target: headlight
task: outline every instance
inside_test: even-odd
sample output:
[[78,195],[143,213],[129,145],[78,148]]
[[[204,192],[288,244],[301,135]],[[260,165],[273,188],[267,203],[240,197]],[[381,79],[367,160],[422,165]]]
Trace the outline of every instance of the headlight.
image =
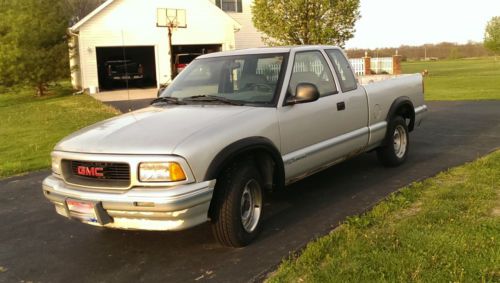
[[141,163],[139,167],[139,178],[141,182],[173,182],[182,181],[186,180],[186,175],[180,164],[173,162],[153,162],[151,163]]
[[61,158],[53,155],[51,156],[52,160],[51,164],[52,172],[57,175],[61,175]]

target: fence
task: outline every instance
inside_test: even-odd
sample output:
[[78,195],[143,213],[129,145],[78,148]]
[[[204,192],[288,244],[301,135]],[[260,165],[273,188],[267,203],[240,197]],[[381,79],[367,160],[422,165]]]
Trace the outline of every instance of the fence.
[[[394,58],[389,57],[379,58],[372,58],[366,57],[368,58],[357,58],[349,59],[353,69],[354,73],[359,76],[378,74],[394,74]],[[370,65],[366,66],[367,62]]]
[[362,58],[357,58],[355,59],[349,59],[353,69],[353,71],[357,76],[361,76],[365,75],[365,60]]
[[[313,72],[319,75],[323,73],[324,69],[324,65],[319,60],[308,64],[305,62],[296,62],[294,66],[294,72]],[[264,75],[268,81],[277,81],[278,79],[279,71],[282,65],[276,64],[271,65],[259,66],[258,65],[256,73],[260,75]]]
[[[381,74],[397,74],[398,67],[395,65],[399,64],[399,60],[395,60],[397,56],[393,57],[373,58],[366,57],[364,58],[355,58],[349,59],[353,69],[354,73],[358,76]],[[294,66],[294,72],[313,72],[317,74],[323,74],[323,67],[324,67],[320,61],[316,61],[306,65],[306,62],[297,62]],[[274,65],[258,66],[256,74],[265,75],[269,81],[277,81],[279,73],[280,67],[279,63]],[[369,66],[365,66],[368,62]]]
[[256,72],[257,74],[266,76],[266,79],[269,81],[274,81],[272,82],[278,81],[279,74],[281,67],[281,65],[279,64],[269,64],[271,65],[266,65],[264,66],[258,65]]
[[378,74],[393,74],[393,58],[389,57],[386,57],[382,58],[371,58],[371,69],[373,73]]

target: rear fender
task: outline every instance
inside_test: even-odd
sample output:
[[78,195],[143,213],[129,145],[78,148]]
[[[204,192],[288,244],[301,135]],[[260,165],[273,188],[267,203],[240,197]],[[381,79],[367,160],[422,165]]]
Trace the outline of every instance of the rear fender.
[[[409,97],[403,96],[396,99],[392,104],[388,112],[386,119],[388,125],[390,125],[392,119],[397,116],[401,116],[406,119],[409,119],[408,128],[409,132],[413,131],[415,123],[415,111],[414,106]],[[392,133],[387,131],[383,144],[383,145],[387,145],[391,140]]]
[[409,97],[404,96],[396,99],[392,104],[389,110],[387,115],[386,120],[389,123],[393,117],[398,116],[402,116],[405,118],[410,120],[408,127],[409,131],[412,131],[414,129],[415,117],[415,110],[414,106]]

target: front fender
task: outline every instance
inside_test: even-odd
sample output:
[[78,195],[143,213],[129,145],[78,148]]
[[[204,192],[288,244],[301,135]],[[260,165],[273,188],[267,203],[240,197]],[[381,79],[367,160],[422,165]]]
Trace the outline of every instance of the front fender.
[[272,142],[272,141],[264,137],[249,137],[235,142],[227,146],[217,154],[208,167],[204,180],[212,180],[218,177],[222,170],[233,160],[237,157],[256,150],[265,151],[273,160],[276,165],[276,171],[280,177],[284,180],[284,164],[280,153],[276,146]]

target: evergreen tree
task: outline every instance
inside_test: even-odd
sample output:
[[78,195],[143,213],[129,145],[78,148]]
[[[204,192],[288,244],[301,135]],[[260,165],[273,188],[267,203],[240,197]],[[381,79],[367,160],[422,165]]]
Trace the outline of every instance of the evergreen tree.
[[23,84],[33,86],[38,96],[44,95],[48,84],[69,76],[69,72],[67,35],[68,21],[70,14],[62,0],[25,0],[21,1],[13,0],[2,0],[0,14],[0,85],[9,86],[16,84]]

